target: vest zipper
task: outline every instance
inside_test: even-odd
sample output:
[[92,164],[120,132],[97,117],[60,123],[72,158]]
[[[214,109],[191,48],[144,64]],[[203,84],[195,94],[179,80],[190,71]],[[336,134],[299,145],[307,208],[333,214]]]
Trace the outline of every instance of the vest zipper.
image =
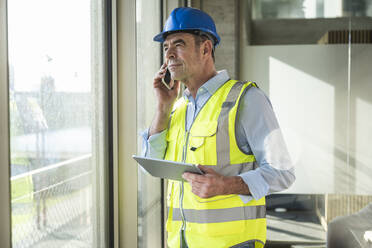
[[185,163],[186,159],[187,148],[188,144],[189,136],[189,131],[186,131],[185,134],[185,144],[183,148],[182,161],[183,162]]
[[[188,246],[187,244],[185,232],[186,228],[186,223],[183,211],[183,204],[184,186],[184,182],[182,181],[180,185],[180,193],[179,202],[180,210],[182,221],[182,225],[181,229],[184,237],[183,238],[185,241],[187,246]],[[182,162],[184,162],[185,164],[186,158],[187,149],[189,137],[189,131],[186,131],[185,136],[185,140],[183,150],[182,158]]]

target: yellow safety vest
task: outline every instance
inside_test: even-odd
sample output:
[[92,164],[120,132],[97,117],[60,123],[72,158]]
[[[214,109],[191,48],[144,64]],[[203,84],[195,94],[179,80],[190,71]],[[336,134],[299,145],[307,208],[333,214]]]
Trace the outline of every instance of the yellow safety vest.
[[[199,197],[192,193],[189,183],[170,180],[168,184],[168,194],[167,198],[168,216],[166,227],[168,234],[168,244],[170,248],[180,247],[181,230],[184,230],[184,236],[189,248],[209,248],[230,247],[247,242],[255,242],[255,247],[263,247],[266,240],[266,210],[264,197],[259,200],[252,200],[245,205],[238,195],[222,195],[204,199]],[[256,85],[250,82],[246,83],[229,80],[216,91],[205,104],[198,114],[188,132],[185,129],[187,103],[182,97],[177,103],[171,118],[166,139],[167,145],[165,160],[177,161],[210,166],[216,171],[226,176],[234,176],[255,168],[256,162],[254,155],[244,153],[237,145],[235,134],[235,127],[238,108],[241,96],[251,87]]]

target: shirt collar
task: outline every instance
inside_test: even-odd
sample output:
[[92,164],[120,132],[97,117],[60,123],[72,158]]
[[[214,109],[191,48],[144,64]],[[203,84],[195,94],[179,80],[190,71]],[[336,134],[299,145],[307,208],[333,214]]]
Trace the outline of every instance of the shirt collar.
[[[207,81],[198,89],[197,93],[196,98],[198,98],[198,95],[202,94],[206,92],[207,92],[211,95],[213,95],[224,83],[230,79],[229,75],[227,71],[228,70],[220,70],[222,71],[218,71],[216,75]],[[189,100],[189,102],[191,97],[192,99],[192,96],[188,89],[186,89],[183,94],[185,100]]]

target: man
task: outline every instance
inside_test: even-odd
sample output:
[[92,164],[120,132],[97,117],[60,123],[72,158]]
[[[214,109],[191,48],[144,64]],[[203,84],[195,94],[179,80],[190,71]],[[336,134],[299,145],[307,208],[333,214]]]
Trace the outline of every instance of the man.
[[[175,8],[166,22],[163,32],[155,36],[154,40],[163,43],[165,61],[154,78],[153,85],[157,99],[156,114],[149,130],[143,134],[145,156],[183,162],[198,164],[204,175],[184,173],[185,182],[169,181],[167,202],[168,210],[167,230],[169,247],[214,247],[263,247],[266,240],[265,195],[288,188],[294,181],[294,171],[276,119],[269,101],[262,91],[253,83],[241,82],[230,80],[226,71],[217,72],[214,63],[214,50],[220,41],[214,22],[210,16],[200,10],[192,8]],[[161,83],[168,67],[172,80],[170,90]],[[180,87],[180,82],[186,86],[184,96],[175,103]]]

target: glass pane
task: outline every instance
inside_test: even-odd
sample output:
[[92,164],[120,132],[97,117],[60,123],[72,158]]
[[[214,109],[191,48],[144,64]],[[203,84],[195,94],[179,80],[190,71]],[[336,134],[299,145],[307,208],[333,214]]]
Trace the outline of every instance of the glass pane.
[[[367,247],[367,231],[372,230],[372,155],[369,143],[372,137],[371,117],[372,113],[372,78],[370,60],[372,53],[372,2],[368,0],[309,1],[285,0],[281,1],[261,0],[251,0],[244,6],[253,16],[245,19],[248,43],[242,46],[241,78],[255,81],[269,96],[286,140],[296,171],[296,181],[287,191],[267,196],[268,244],[279,242],[286,248],[300,242],[309,246],[318,243],[320,247]],[[326,243],[327,235],[331,242],[340,241],[345,244]]]
[[[161,27],[160,20],[160,0],[152,1],[138,0],[136,3],[136,20],[137,42],[137,107],[138,111],[137,124],[137,129],[143,131],[149,127],[154,114],[155,97],[153,93],[152,81],[155,74],[160,67],[160,47],[158,43],[153,41],[153,37],[159,32]],[[138,177],[138,247],[145,248],[158,248],[163,247],[162,242],[163,229],[162,216],[161,180],[144,173],[139,169]],[[142,141],[139,137],[137,153],[141,154],[141,147]]]
[[98,7],[100,1],[44,0],[9,0],[8,5],[10,112],[11,142],[11,197],[12,219],[12,247],[105,247],[104,215],[105,211],[104,164],[105,151],[103,142],[105,121],[102,112],[104,100],[103,95],[103,74],[99,74],[103,67],[102,41],[104,37],[101,28],[103,22],[101,17],[103,9]]

